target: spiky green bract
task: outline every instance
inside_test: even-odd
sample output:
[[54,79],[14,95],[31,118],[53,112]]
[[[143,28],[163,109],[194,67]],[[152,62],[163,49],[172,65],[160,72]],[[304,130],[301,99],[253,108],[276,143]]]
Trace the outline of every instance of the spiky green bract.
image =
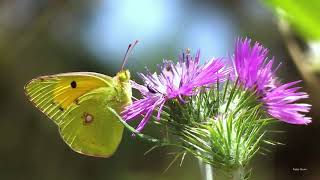
[[[225,172],[233,172],[240,169],[245,170],[249,162],[252,158],[260,149],[266,139],[265,135],[267,131],[266,127],[271,120],[267,118],[259,102],[255,93],[244,89],[236,83],[226,82],[221,88],[218,82],[214,87],[209,88],[197,89],[202,92],[196,95],[189,97],[183,102],[177,100],[168,102],[164,113],[161,120],[154,123],[167,127],[171,134],[175,135],[174,141],[170,141],[177,145],[201,160],[217,169],[223,170]],[[241,175],[244,179],[247,174],[247,172]]]

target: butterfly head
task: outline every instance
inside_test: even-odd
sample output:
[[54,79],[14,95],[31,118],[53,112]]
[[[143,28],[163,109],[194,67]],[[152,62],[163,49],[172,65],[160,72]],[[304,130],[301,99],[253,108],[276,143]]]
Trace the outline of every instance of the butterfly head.
[[125,83],[129,82],[131,75],[130,77],[130,73],[129,70],[123,70],[119,72],[118,72],[116,76],[119,82],[121,83]]
[[120,73],[119,71],[115,77],[116,83],[119,85],[115,87],[118,88],[120,94],[122,93],[120,101],[125,102],[126,106],[127,105],[131,104],[132,91],[130,81],[130,74],[129,70],[121,70]]

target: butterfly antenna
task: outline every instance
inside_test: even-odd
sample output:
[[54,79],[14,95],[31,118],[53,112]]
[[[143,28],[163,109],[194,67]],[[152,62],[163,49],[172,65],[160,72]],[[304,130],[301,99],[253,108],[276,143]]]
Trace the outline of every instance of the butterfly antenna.
[[136,40],[131,44],[129,44],[127,50],[123,59],[122,65],[121,68],[121,72],[123,70],[126,63],[129,55],[131,54],[132,50],[138,42],[138,40]]

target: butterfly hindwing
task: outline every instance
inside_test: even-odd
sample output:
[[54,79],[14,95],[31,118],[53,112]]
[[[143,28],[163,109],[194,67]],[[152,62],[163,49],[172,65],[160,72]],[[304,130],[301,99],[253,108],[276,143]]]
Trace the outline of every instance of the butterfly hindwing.
[[78,104],[68,109],[64,118],[68,120],[57,125],[59,126],[61,135],[65,142],[74,150],[80,153],[93,156],[104,157],[109,157],[115,152],[121,140],[123,131],[123,126],[117,118],[107,107],[111,107],[117,110],[117,101],[113,95],[117,93],[114,88],[107,87],[103,87],[92,91],[80,97]]

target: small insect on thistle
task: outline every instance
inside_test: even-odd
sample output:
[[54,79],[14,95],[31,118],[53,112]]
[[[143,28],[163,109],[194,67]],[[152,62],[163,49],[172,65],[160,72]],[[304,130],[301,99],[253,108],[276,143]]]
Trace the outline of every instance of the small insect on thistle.
[[[129,55],[138,41],[133,42],[135,43],[129,45],[122,63],[121,70],[113,77],[102,74],[91,72],[75,72],[43,76],[32,79],[25,87],[25,92],[30,101],[42,112],[57,124],[62,138],[73,150],[79,153],[91,156],[100,157],[110,157],[116,150],[122,138],[123,130],[123,126],[119,120],[119,116],[115,112],[120,113],[124,107],[132,103],[131,97],[132,93],[130,82],[130,72],[124,68]],[[115,109],[111,111],[109,108]]]

